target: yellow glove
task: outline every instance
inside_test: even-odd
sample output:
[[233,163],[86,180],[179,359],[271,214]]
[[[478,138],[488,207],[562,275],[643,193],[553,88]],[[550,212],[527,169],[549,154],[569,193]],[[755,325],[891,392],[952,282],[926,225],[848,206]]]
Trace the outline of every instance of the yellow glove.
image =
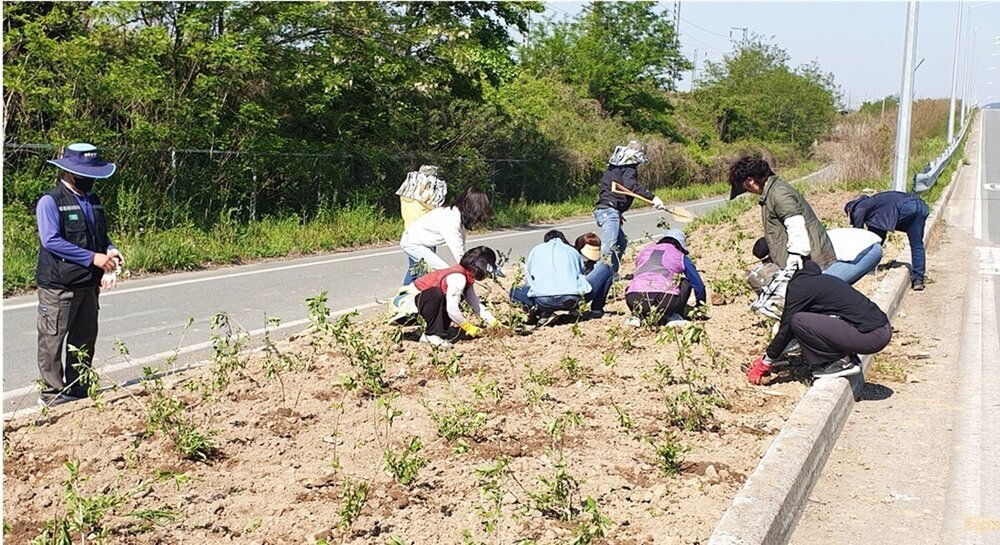
[[475,325],[472,322],[466,321],[459,326],[465,333],[471,337],[479,337],[482,333],[482,328]]

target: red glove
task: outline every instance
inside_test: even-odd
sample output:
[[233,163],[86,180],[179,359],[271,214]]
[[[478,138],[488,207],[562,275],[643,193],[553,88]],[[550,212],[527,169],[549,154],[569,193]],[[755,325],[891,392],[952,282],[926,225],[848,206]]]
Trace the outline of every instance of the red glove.
[[771,368],[770,361],[765,354],[756,358],[753,362],[750,369],[747,374],[748,381],[752,384],[759,385],[763,375],[770,372]]

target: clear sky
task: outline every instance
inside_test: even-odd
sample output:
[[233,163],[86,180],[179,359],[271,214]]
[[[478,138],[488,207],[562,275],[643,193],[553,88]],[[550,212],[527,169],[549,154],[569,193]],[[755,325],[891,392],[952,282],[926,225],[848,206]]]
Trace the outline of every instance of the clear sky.
[[[682,50],[688,59],[693,60],[697,48],[699,67],[706,58],[717,61],[732,48],[731,31],[734,38],[742,34],[742,27],[767,39],[789,52],[793,67],[816,59],[824,70],[833,73],[843,92],[843,101],[855,108],[865,101],[900,93],[907,6],[906,1],[868,2],[815,2],[811,1],[725,2],[687,0],[680,3],[680,31]],[[925,60],[916,73],[914,94],[918,97],[950,97],[955,37],[960,2],[936,2],[924,0],[918,3],[917,61]],[[976,86],[981,103],[1000,101],[1000,2],[964,2],[962,56],[970,51],[970,37],[975,36],[973,58],[979,78]],[[576,14],[586,2],[547,2],[546,15],[561,17]],[[660,2],[658,8],[672,18],[675,2]],[[691,73],[678,85],[681,90],[689,90]]]

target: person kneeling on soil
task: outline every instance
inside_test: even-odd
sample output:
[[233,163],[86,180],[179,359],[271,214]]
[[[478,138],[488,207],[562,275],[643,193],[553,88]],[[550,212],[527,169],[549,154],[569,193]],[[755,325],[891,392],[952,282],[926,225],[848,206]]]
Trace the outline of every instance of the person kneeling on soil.
[[525,285],[513,287],[510,292],[511,301],[524,307],[529,313],[527,324],[532,325],[539,323],[546,325],[552,322],[556,311],[577,309],[583,299],[592,304],[588,319],[602,316],[606,297],[611,283],[612,269],[607,266],[596,266],[591,276],[585,276],[583,257],[567,242],[563,233],[557,230],[551,230],[545,234],[543,243],[535,247],[530,251],[525,264]]
[[475,280],[481,281],[491,274],[504,275],[496,265],[496,253],[488,247],[478,246],[465,252],[457,265],[429,273],[401,288],[390,304],[397,313],[393,321],[416,314],[420,315],[425,323],[425,330],[419,341],[443,348],[451,348],[451,343],[444,338],[452,321],[471,338],[482,335],[482,329],[464,317],[460,307],[460,299],[464,298],[472,310],[489,326],[496,324],[497,320],[490,311],[483,306],[474,289]]
[[881,351],[891,340],[891,327],[885,313],[869,299],[841,279],[823,273],[814,261],[807,261],[788,283],[785,306],[777,333],[763,354],[753,361],[747,377],[751,384],[760,384],[762,376],[770,371],[772,361],[776,361],[793,338],[799,341],[805,362],[815,368],[811,376],[817,378],[850,376],[862,372],[857,354],[871,354]]
[[633,314],[627,323],[634,326],[640,325],[645,320],[654,324],[683,322],[687,313],[686,305],[693,289],[698,306],[704,305],[706,300],[705,286],[693,262],[688,255],[685,233],[679,229],[668,229],[658,242],[646,246],[637,253],[635,273],[626,290],[626,303]]

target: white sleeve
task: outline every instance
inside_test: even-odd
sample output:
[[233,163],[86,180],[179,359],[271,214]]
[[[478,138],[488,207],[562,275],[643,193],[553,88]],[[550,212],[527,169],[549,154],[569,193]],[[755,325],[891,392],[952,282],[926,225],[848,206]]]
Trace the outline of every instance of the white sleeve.
[[786,248],[789,254],[797,254],[801,256],[809,256],[811,252],[811,248],[808,233],[806,229],[804,217],[801,214],[787,217],[783,222],[788,236],[788,240]]
[[461,224],[461,215],[459,214],[455,225],[448,225],[442,229],[441,234],[454,257],[456,263],[459,263],[465,251],[464,247],[465,243],[465,232]]
[[[447,276],[446,310],[452,322],[459,325],[467,321],[461,311],[460,302],[464,292],[474,312],[479,310],[479,300],[471,286],[466,287],[466,279],[462,274],[454,273]],[[468,297],[467,291],[472,293],[472,297],[475,301],[475,305]]]

